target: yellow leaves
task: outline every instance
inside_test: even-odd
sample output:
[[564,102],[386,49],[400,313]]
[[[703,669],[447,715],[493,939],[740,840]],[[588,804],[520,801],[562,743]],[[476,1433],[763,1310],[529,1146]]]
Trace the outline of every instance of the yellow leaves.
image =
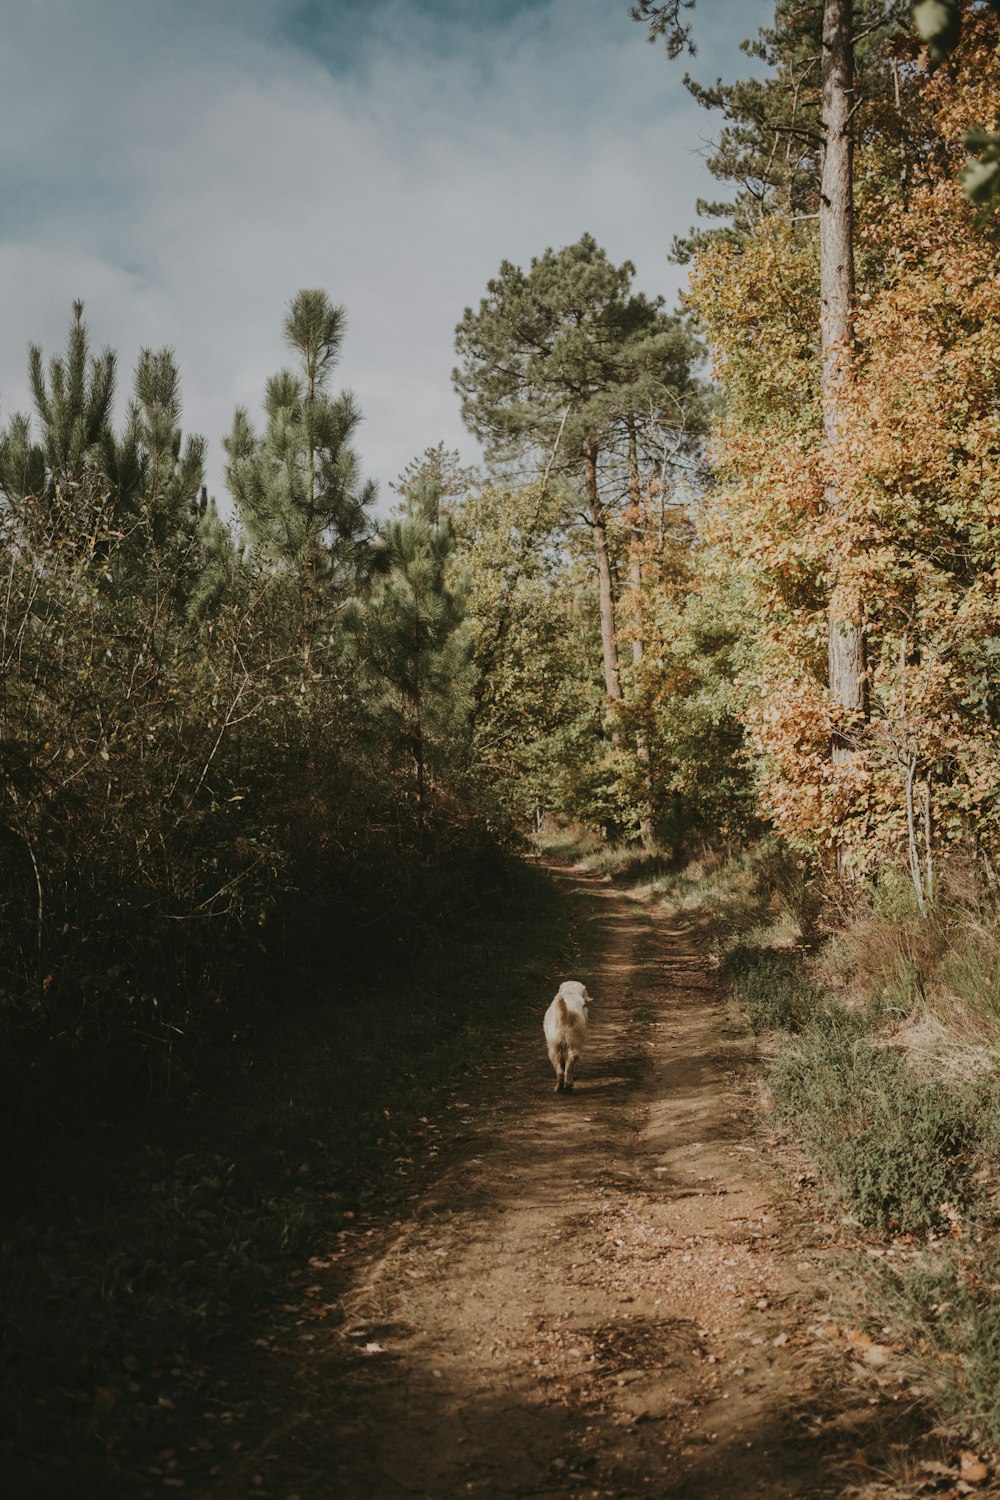
[[798,430],[818,426],[817,317],[818,280],[813,236],[778,216],[765,220],[754,237],[738,245],[714,243],[701,250],[694,261],[687,300],[711,343],[715,375],[726,383],[731,406],[743,426],[751,426],[767,399],[773,423],[780,410],[787,428]]
[[[727,398],[727,415],[716,431],[712,455],[717,487],[705,506],[700,532],[734,596],[744,601],[745,669],[738,685],[764,802],[788,837],[816,848],[844,835],[876,859],[899,848],[905,834],[900,743],[919,743],[919,778],[930,781],[934,838],[955,838],[972,818],[980,839],[1000,847],[1000,737],[994,726],[1000,705],[990,641],[1000,640],[1000,285],[995,242],[977,228],[947,155],[963,128],[1000,114],[1000,63],[995,20],[976,16],[952,68],[912,84],[922,129],[941,133],[905,194],[876,191],[862,175],[859,247],[863,284],[856,321],[858,357],[839,415],[840,441],[824,452],[816,402],[818,297],[814,229],[773,215],[739,244],[711,243],[696,258],[688,300],[709,340]],[[832,595],[848,615],[865,619],[873,713],[852,760],[834,769],[829,758],[830,715],[824,689],[826,608]],[[824,506],[824,484],[839,492],[835,510]]]

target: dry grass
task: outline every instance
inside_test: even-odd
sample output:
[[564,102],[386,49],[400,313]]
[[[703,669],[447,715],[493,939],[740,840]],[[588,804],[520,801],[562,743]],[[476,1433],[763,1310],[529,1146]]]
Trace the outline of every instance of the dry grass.
[[949,871],[933,911],[922,918],[902,875],[890,873],[859,896],[847,921],[828,943],[820,961],[821,976],[828,987],[839,991],[849,1003],[864,1005],[874,1024],[884,1029],[932,1017],[953,1044],[1000,1052],[1000,909],[995,896],[978,884],[969,869],[956,863]]

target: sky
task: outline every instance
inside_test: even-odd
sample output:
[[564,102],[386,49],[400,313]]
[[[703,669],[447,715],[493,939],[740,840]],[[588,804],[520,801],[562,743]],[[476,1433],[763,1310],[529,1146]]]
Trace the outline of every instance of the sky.
[[74,298],[83,299],[93,347],[118,349],[124,400],[140,347],[173,347],[181,370],[185,428],[209,438],[209,488],[227,509],[221,441],[239,404],[258,419],[266,378],[289,361],[281,329],[289,301],[302,287],[320,287],[347,309],[347,336],[333,385],[353,389],[365,418],[356,443],[366,474],[379,482],[382,508],[394,499],[388,487],[409,461],[441,440],[475,463],[480,451],[464,429],[452,383],[454,326],[506,258],[519,264],[592,233],[614,261],[635,263],[637,289],[675,303],[686,273],[666,260],[670,241],[694,223],[696,198],[721,195],[704,164],[705,145],[719,126],[682,87],[685,68],[702,82],[745,76],[751,67],[737,45],[774,15],[765,0],[698,0],[694,15],[697,57],[670,62],[628,15],[628,0],[170,0],[0,0],[0,420],[28,406],[27,345],[36,341],[49,356],[63,348]]

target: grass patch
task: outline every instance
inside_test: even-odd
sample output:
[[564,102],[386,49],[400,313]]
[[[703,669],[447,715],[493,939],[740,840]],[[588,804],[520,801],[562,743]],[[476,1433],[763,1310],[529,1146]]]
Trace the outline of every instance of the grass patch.
[[176,1084],[172,1093],[126,1120],[93,1120],[90,1126],[34,1142],[18,1136],[5,1142],[7,1161],[17,1161],[0,1228],[0,1318],[6,1330],[0,1386],[0,1462],[11,1476],[6,1493],[44,1497],[110,1494],[107,1456],[148,1444],[158,1398],[173,1381],[197,1386],[199,1365],[228,1348],[233,1359],[256,1330],[259,1310],[282,1284],[289,1268],[350,1216],[412,1190],[411,1163],[427,1162],[438,1138],[429,1127],[510,1032],[552,991],[572,948],[567,897],[539,870],[518,864],[471,918],[426,932],[418,962],[401,969],[395,961],[348,985],[292,980],[244,1033],[238,1056]]
[[859,892],[848,914],[826,946],[821,963],[826,982],[866,1008],[872,1027],[893,1027],[925,1012],[934,1015],[957,1040],[987,1048],[1000,1049],[1000,917],[995,894],[986,892],[971,871],[956,864],[946,872],[936,907],[925,917],[917,911],[911,885],[901,873],[889,871]]
[[921,1252],[913,1261],[881,1265],[875,1273],[875,1294],[891,1325],[913,1350],[920,1384],[940,1412],[959,1422],[974,1439],[1000,1445],[1000,1246],[995,1241],[986,1247],[953,1240]]
[[805,1025],[818,1003],[815,989],[803,973],[800,955],[763,948],[750,944],[735,944],[726,954],[721,964],[722,976],[728,980],[733,997],[753,1032],[759,1033],[775,1029],[797,1032]]
[[964,1013],[967,1028],[977,1037],[995,1044],[1000,1040],[1000,926],[976,924],[950,934],[948,944],[940,963],[939,976],[947,998],[953,1000],[952,1012],[957,1009]]
[[678,867],[678,860],[672,852],[664,850],[647,850],[636,844],[606,844],[584,857],[585,866],[599,875],[605,875],[626,884],[636,885],[652,883],[667,876]]
[[732,948],[791,948],[809,935],[815,921],[816,905],[804,863],[792,857],[775,839],[764,839],[731,857],[711,848],[654,880],[654,894],[663,905],[691,916],[707,929],[711,946],[722,961]]
[[608,846],[596,830],[574,823],[563,825],[548,822],[541,832],[536,834],[533,841],[541,856],[572,863],[587,862]]

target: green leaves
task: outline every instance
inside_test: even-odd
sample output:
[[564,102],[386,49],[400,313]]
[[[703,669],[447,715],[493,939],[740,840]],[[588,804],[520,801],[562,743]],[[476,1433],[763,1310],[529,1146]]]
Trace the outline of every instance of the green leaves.
[[965,132],[962,138],[964,146],[978,154],[978,158],[967,161],[960,175],[960,182],[969,199],[982,209],[989,209],[1000,197],[1000,134],[994,134],[978,126]]
[[284,368],[268,379],[264,393],[265,432],[257,434],[245,409],[236,409],[231,434],[223,441],[229,460],[225,475],[249,541],[262,565],[290,577],[297,574],[312,617],[306,634],[316,630],[317,586],[345,595],[356,585],[358,555],[368,531],[367,508],[374,499],[374,487],[361,479],[359,462],[351,444],[362,416],[351,392],[330,393],[329,379],[339,359],[346,325],[346,310],[331,303],[325,291],[306,288],[292,301],[284,326],[286,343],[299,356],[297,369]]
[[[961,39],[962,31],[962,0],[919,0],[912,7],[913,24],[922,40],[926,43],[931,56],[938,62],[955,49]],[[1000,15],[1000,0],[987,0],[988,7]]]
[[994,154],[989,159],[969,160],[961,171],[959,180],[969,199],[979,207],[989,207],[1000,195],[1000,155]]
[[953,50],[961,38],[962,24],[961,6],[958,0],[919,0],[912,8],[913,24],[922,40],[926,43],[931,56],[936,60],[941,60]]

